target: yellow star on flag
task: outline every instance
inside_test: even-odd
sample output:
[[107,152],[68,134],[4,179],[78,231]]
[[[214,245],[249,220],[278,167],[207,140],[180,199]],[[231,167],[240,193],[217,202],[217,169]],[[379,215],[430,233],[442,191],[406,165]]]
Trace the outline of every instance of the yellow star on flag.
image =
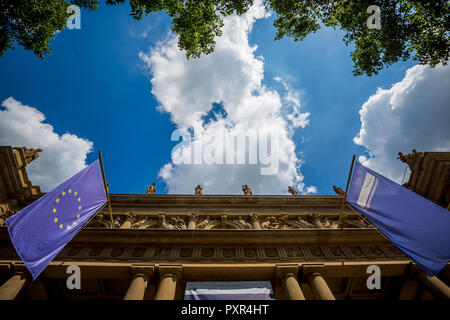
[[62,193],[63,197],[65,195],[65,191],[63,191]]
[[78,210],[81,210],[82,207],[80,206],[79,205]]
[[78,213],[77,218],[80,218],[80,214],[79,215]]
[[74,227],[77,223],[75,222],[73,222]]
[[56,224],[58,222],[58,218],[55,218],[54,221]]
[[62,229],[63,227],[62,223],[61,225],[60,223],[59,228]]
[[81,200],[80,196],[78,199],[78,202],[82,201]]
[[56,208],[53,208],[52,212],[55,213],[56,213]]
[[68,224],[67,227],[68,231],[70,228],[70,226]]
[[56,203],[59,203],[60,199],[58,197],[56,200]]
[[67,191],[70,193],[73,191],[70,189]]
[[74,195],[77,196],[78,192],[77,193],[75,190]]

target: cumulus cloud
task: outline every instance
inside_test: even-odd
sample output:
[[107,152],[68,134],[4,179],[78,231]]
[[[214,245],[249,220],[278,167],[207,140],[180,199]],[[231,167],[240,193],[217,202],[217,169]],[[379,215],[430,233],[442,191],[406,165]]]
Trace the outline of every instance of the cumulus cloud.
[[389,89],[379,89],[362,107],[359,112],[361,117],[361,128],[358,134],[354,139],[355,143],[364,146],[370,156],[360,156],[360,162],[401,184],[405,166],[397,157],[398,152],[408,153],[413,149],[420,151],[450,151],[450,67],[439,65],[433,69],[428,66],[416,65],[406,71],[406,75],[401,81],[396,83]]
[[[196,133],[201,133],[205,141],[225,131],[230,135],[244,135],[250,131],[268,130],[276,133],[279,137],[279,169],[276,175],[261,175],[261,164],[203,164],[191,165],[169,162],[160,170],[160,176],[166,183],[170,193],[192,193],[194,185],[203,184],[205,193],[214,194],[231,194],[242,193],[241,186],[245,184],[250,185],[254,194],[275,194],[286,193],[288,185],[294,186],[302,193],[317,192],[316,188],[304,185],[304,178],[300,171],[302,160],[296,153],[292,136],[296,127],[304,128],[308,123],[308,113],[302,113],[299,95],[280,78],[282,85],[280,90],[269,88],[262,84],[264,76],[264,59],[255,55],[256,46],[250,46],[248,36],[255,21],[270,16],[260,1],[256,1],[254,6],[244,15],[226,17],[222,36],[217,39],[214,53],[200,58],[187,60],[184,53],[178,49],[176,36],[170,34],[146,53],[139,53],[141,61],[147,65],[151,75],[152,92],[159,102],[161,111],[170,113],[172,121],[181,129],[193,128]],[[217,104],[224,111],[220,113],[211,112]]]
[[27,167],[27,171],[30,179],[34,185],[39,185],[43,191],[49,191],[85,167],[86,156],[92,149],[93,143],[88,140],[80,138],[75,135],[70,133],[66,133],[62,135],[55,133],[53,128],[50,124],[44,123],[45,119],[45,115],[35,108],[30,106],[25,105],[11,97],[1,102],[4,109],[0,109],[0,145],[4,145],[16,147],[24,146],[30,148],[39,148],[43,149],[38,159],[30,163]]

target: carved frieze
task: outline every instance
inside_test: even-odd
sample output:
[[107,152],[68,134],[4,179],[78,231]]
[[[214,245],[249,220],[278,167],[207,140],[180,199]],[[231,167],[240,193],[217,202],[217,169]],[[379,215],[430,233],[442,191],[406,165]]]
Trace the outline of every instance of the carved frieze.
[[[190,224],[190,229],[234,229],[238,230],[247,229],[312,229],[316,228],[325,229],[338,229],[338,218],[336,215],[332,216],[322,215],[315,213],[304,215],[289,215],[283,212],[276,215],[261,215],[260,213],[250,212],[246,215],[232,215],[228,213],[223,213],[215,216],[203,215],[193,212],[183,215],[171,215],[160,211],[158,215],[145,215],[133,213],[129,213],[120,215],[113,215],[114,228],[119,228],[125,224],[129,229],[151,229],[155,228],[166,229],[187,229]],[[87,227],[96,228],[111,228],[111,220],[110,216],[100,212],[90,221]],[[346,216],[344,220],[344,227],[349,228],[364,228],[373,227],[364,218],[357,216],[350,217]]]

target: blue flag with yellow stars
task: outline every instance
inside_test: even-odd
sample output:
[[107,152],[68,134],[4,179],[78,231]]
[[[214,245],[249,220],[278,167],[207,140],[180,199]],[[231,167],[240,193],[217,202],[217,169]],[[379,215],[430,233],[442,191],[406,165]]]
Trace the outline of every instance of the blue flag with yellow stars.
[[87,167],[51,191],[18,212],[6,220],[8,231],[12,242],[17,252],[35,280],[51,261],[90,219],[106,202],[106,196],[98,159]]

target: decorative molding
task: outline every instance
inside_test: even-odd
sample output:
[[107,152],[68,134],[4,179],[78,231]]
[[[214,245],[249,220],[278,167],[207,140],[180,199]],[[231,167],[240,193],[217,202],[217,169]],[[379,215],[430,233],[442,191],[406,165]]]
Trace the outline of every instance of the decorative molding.
[[[184,215],[168,215],[160,211],[157,216],[147,215],[137,215],[134,211],[129,213],[121,215],[113,215],[114,227],[120,227],[128,220],[131,224],[130,229],[186,229],[190,221],[196,221],[196,229],[253,229],[252,223],[259,222],[261,229],[337,229],[338,216],[319,215],[316,212],[309,215],[289,215],[283,212],[276,215],[262,215],[258,213],[252,212],[246,215],[239,215],[237,216],[223,213],[219,216],[205,216],[195,212],[191,212]],[[110,228],[111,221],[109,216],[100,213],[86,226],[96,228]],[[350,218],[349,216],[345,221],[345,227],[356,228],[366,228],[371,226],[365,220],[357,216]]]
[[[292,261],[301,262],[314,260],[321,261],[335,260],[339,261],[346,260],[387,259],[394,260],[399,259],[403,260],[408,258],[396,246],[382,244],[378,245],[352,244],[345,246],[340,245],[312,246],[208,246],[158,246],[106,245],[93,244],[88,246],[75,245],[67,245],[64,250],[59,253],[55,261],[61,260],[65,261],[76,260],[99,261],[153,261],[158,262],[165,261],[169,262],[178,261],[251,261],[257,262],[266,261]],[[12,247],[2,246],[0,252],[0,260],[14,260],[19,258]]]

